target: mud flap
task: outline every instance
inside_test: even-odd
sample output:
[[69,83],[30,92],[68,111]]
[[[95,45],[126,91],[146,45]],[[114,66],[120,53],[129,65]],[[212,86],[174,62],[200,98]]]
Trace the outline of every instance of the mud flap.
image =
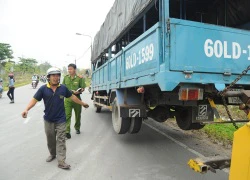
[[200,104],[197,106],[193,106],[192,109],[192,122],[195,123],[207,122],[214,121],[214,113],[212,107],[211,108],[210,104]]
[[144,118],[147,117],[146,108],[143,101],[142,94],[137,93],[135,89],[133,88],[129,88],[125,89],[117,89],[116,92],[117,103],[119,104],[120,110],[120,116],[124,118],[128,118],[131,117],[136,118],[140,117]]

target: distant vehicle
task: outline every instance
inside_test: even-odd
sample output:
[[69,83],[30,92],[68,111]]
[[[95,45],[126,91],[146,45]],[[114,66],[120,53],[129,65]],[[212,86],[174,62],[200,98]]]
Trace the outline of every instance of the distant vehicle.
[[34,90],[37,86],[37,80],[32,80],[32,86]]
[[0,77],[0,98],[2,98],[3,88],[3,81]]
[[91,86],[89,86],[88,89],[89,93],[91,93]]
[[45,79],[42,75],[40,78],[40,80],[41,82],[46,83],[46,77]]

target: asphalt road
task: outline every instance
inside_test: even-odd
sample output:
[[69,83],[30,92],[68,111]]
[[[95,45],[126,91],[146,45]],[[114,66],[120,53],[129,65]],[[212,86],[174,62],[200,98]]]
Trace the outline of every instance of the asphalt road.
[[[111,114],[108,110],[104,110],[97,115],[93,106],[88,92],[84,92],[82,96],[83,100],[89,103],[90,107],[82,112],[82,126],[80,135],[75,134],[72,123],[72,139],[67,140],[67,161],[71,166],[71,170],[63,170],[58,168],[56,160],[48,163],[45,160],[49,154],[47,148],[43,120],[43,102],[40,102],[29,112],[27,120],[21,117],[21,113],[24,109],[36,91],[29,85],[15,89],[15,104],[10,104],[5,92],[0,100],[0,141],[1,145],[0,152],[0,180],[46,180],[44,179],[54,180],[58,179],[63,180],[74,180],[78,179],[83,180],[107,180],[111,179],[120,180],[142,180],[146,179],[150,180],[154,179],[169,180],[224,180],[228,179],[228,173],[219,170],[216,174],[210,172],[204,175],[193,172],[186,164],[189,159],[197,156],[186,147],[170,139],[167,134],[171,132],[167,130],[162,134],[162,130],[149,124],[144,123],[141,132],[136,135],[124,134],[126,135],[117,135],[112,128]],[[192,139],[187,140],[192,142]]]

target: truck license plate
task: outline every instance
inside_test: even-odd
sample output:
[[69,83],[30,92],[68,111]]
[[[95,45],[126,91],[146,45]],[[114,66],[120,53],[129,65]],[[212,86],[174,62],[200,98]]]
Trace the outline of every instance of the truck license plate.
[[228,97],[228,103],[231,104],[242,104],[242,102],[239,97]]

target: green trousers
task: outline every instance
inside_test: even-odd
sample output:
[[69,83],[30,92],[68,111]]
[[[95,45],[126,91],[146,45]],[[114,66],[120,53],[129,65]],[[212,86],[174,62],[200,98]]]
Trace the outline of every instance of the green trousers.
[[57,156],[57,159],[59,163],[64,162],[66,158],[66,149],[65,134],[66,124],[64,123],[54,123],[44,120],[45,134],[46,132],[47,141],[47,145],[51,156]]
[[81,122],[81,113],[82,109],[81,105],[80,105],[76,103],[71,100],[65,99],[64,105],[65,104],[66,121],[66,133],[70,133],[71,120],[72,114],[72,109],[74,109],[75,115],[75,124],[74,126],[75,130],[80,130]]

